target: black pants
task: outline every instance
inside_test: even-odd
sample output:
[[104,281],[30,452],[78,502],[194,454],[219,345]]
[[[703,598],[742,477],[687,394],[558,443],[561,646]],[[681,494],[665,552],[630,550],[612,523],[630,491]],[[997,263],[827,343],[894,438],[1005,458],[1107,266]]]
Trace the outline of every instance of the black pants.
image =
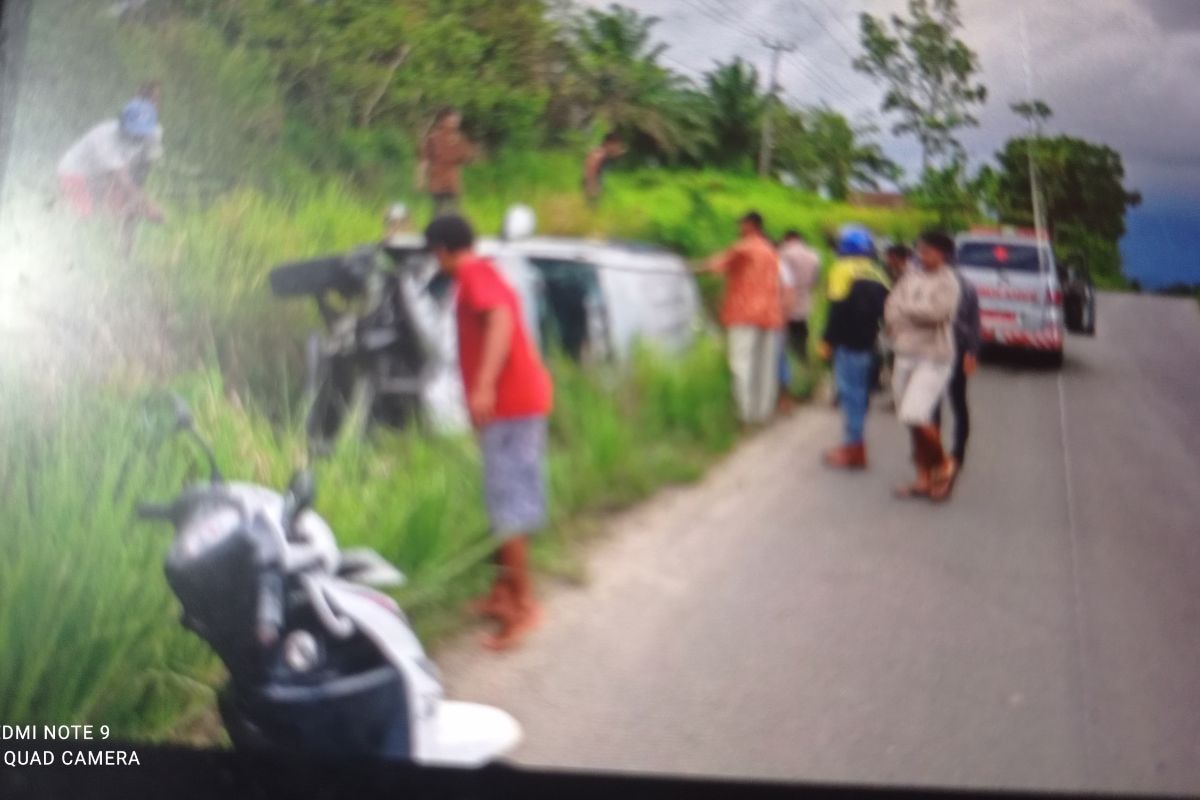
[[803,363],[808,363],[808,346],[809,330],[807,320],[789,320],[787,326],[788,342],[795,356]]
[[884,366],[892,366],[892,358],[889,356],[886,360],[876,347],[872,352],[872,359],[869,380],[869,385],[871,393],[877,393],[883,391],[884,387],[881,379]]
[[[954,417],[953,443],[951,453],[960,466],[964,463],[966,446],[970,431],[970,419],[967,396],[967,383],[968,379],[963,368],[962,359],[959,358],[947,391],[949,401]],[[939,428],[941,424],[941,403],[939,402],[934,421]]]

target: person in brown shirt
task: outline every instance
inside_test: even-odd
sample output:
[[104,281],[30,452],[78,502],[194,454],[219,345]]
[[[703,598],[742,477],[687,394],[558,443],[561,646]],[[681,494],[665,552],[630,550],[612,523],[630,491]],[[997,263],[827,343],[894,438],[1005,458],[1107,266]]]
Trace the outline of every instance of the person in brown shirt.
[[729,364],[733,379],[735,400],[743,423],[753,426],[768,421],[775,407],[778,396],[778,333],[784,326],[784,316],[779,257],[773,245],[764,235],[762,215],[751,211],[740,220],[741,239],[728,250],[712,259],[703,270],[725,276],[726,284],[720,319],[727,331]]
[[591,150],[585,159],[583,184],[586,199],[589,205],[594,207],[599,202],[603,189],[603,180],[605,172],[612,161],[625,153],[625,147],[619,135],[615,133],[608,133],[604,139],[601,145]]
[[463,166],[475,157],[475,147],[461,132],[461,114],[454,108],[445,108],[438,112],[433,125],[423,143],[416,181],[418,190],[427,190],[433,198],[435,217],[456,211],[462,191],[461,171]]

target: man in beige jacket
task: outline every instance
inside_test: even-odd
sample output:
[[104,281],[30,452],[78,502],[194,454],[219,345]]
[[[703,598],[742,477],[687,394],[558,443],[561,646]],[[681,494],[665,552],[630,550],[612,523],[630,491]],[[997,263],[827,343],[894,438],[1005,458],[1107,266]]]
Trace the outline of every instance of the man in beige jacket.
[[920,269],[908,272],[892,290],[885,307],[885,322],[895,355],[893,393],[899,420],[910,428],[917,474],[914,483],[896,488],[899,497],[928,497],[938,502],[948,499],[957,470],[945,454],[934,416],[952,375],[956,356],[953,332],[953,325],[960,296],[960,287],[951,266],[954,254],[954,242],[950,236],[940,231],[929,231],[920,237],[916,248]]

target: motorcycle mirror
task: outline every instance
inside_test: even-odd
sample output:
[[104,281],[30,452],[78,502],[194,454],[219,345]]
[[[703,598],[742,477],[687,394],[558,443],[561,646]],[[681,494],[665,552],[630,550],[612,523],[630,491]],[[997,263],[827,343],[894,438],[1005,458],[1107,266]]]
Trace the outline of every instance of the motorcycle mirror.
[[210,483],[220,483],[222,479],[217,463],[216,457],[207,441],[196,430],[194,417],[189,406],[185,400],[177,394],[172,393],[170,397],[174,408],[176,433],[187,433],[200,448],[204,454],[208,463],[210,474]]
[[315,483],[311,471],[303,468],[294,475],[289,485],[289,495],[297,513],[311,507],[315,497]]
[[300,514],[311,507],[315,497],[315,484],[311,472],[307,469],[303,469],[295,473],[289,485],[288,491],[284,499],[283,518],[285,534],[290,541],[293,537],[293,532],[295,523]]

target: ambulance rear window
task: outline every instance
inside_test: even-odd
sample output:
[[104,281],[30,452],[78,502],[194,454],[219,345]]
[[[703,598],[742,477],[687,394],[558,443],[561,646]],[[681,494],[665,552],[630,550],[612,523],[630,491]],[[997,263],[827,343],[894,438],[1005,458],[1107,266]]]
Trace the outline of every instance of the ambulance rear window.
[[979,268],[1001,269],[1011,271],[1035,273],[1039,271],[1038,250],[1033,246],[1016,245],[999,242],[985,242],[976,241],[959,244],[957,254],[957,262],[959,266]]

